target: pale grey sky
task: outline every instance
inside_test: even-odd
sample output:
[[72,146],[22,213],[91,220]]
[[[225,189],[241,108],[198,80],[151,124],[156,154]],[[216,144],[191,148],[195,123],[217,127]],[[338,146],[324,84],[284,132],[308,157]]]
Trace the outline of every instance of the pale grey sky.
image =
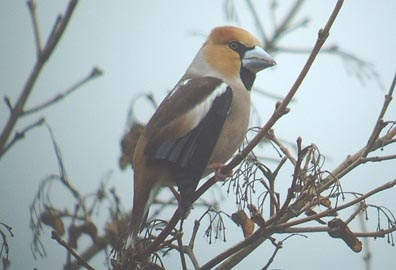
[[[55,95],[89,73],[94,65],[103,69],[104,75],[88,84],[59,104],[20,122],[17,128],[22,128],[41,116],[45,116],[61,148],[69,177],[82,192],[92,192],[106,172],[113,170],[110,185],[117,188],[126,209],[132,205],[132,174],[130,170],[122,172],[118,169],[119,141],[125,128],[127,110],[132,97],[143,91],[152,91],[159,102],[178,80],[203,42],[203,37],[191,32],[207,33],[215,26],[233,23],[226,20],[223,11],[224,0],[176,1],[96,1],[88,0],[79,2],[69,27],[39,79],[27,107],[32,106]],[[291,112],[278,122],[274,129],[281,138],[294,142],[299,135],[305,144],[315,143],[328,159],[327,169],[331,170],[347,156],[364,146],[373,127],[396,68],[396,38],[395,27],[396,2],[392,0],[350,0],[345,2],[326,45],[336,44],[346,51],[352,53],[373,64],[386,89],[382,89],[372,80],[363,84],[345,72],[347,68],[338,57],[326,55],[319,56],[297,95],[297,101],[291,105]],[[50,238],[50,229],[43,230],[48,258],[34,260],[30,250],[29,207],[41,179],[58,170],[49,135],[44,127],[29,132],[25,139],[12,148],[0,162],[0,220],[12,226],[15,237],[9,239],[12,269],[60,269],[65,261],[65,251]],[[15,102],[32,67],[36,56],[31,24],[26,1],[5,0],[0,3],[0,95],[9,97],[11,102]],[[309,238],[296,237],[288,240],[270,268],[287,270],[296,269],[363,269],[363,253],[355,254],[343,242],[324,235],[308,234]],[[288,92],[307,56],[281,53],[274,55],[279,66],[259,74],[255,85],[281,96]],[[306,2],[298,18],[311,17],[310,25],[293,33],[281,42],[282,46],[308,48],[313,46],[319,28],[323,27],[336,1],[310,1]],[[353,190],[363,193],[380,184],[395,178],[395,160],[378,164],[370,164],[348,176],[343,183],[344,190]],[[395,249],[386,243],[386,239],[378,239],[370,244],[373,255],[373,269],[393,269],[396,264]],[[40,26],[45,40],[58,13],[62,11],[67,1],[37,1]],[[272,247],[265,245],[240,264],[236,269],[256,269],[262,267],[272,253]],[[209,246],[204,242],[198,247],[204,251],[199,256],[203,263],[214,254],[240,238],[239,229],[234,232],[229,224],[228,242]],[[263,121],[271,114],[275,102],[255,93],[251,93]],[[370,199],[369,203],[385,205],[396,213],[395,189]],[[240,25],[254,32],[254,24],[243,1],[238,2]],[[265,25],[269,24],[267,1],[254,1]],[[4,126],[8,113],[4,102],[0,106],[0,126]],[[55,187],[55,199],[61,206],[65,199],[61,189]],[[147,120],[152,112],[140,107],[137,115]],[[387,114],[389,120],[395,120],[396,108],[393,102]],[[281,1],[279,17],[293,1]],[[99,269],[104,269],[103,258],[99,258],[92,264]],[[290,176],[285,174],[279,186],[287,187]],[[224,207],[231,212],[234,208],[232,197]],[[386,153],[396,153],[393,146]],[[375,229],[374,222],[370,228]]]

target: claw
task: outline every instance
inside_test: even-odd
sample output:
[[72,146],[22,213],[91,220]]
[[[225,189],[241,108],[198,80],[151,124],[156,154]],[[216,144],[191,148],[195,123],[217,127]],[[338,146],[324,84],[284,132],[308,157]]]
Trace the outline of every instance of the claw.
[[233,175],[233,171],[232,170],[228,170],[225,174],[223,171],[223,168],[227,166],[226,165],[222,163],[214,162],[212,164],[211,162],[208,166],[209,169],[213,169],[215,172],[215,174],[216,180],[223,181],[227,180],[225,179],[232,176]]

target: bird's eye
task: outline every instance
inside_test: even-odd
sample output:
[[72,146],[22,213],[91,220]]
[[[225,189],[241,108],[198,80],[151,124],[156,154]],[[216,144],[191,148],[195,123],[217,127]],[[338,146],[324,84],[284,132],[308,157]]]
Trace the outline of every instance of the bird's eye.
[[237,51],[238,51],[239,48],[241,44],[239,42],[235,41],[231,41],[229,44],[229,47],[234,50]]

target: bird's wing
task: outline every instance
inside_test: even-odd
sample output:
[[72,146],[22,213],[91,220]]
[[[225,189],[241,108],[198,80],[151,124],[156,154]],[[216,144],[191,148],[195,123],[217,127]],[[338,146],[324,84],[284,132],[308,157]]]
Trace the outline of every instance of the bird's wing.
[[176,175],[176,182],[183,196],[183,190],[188,189],[194,191],[209,161],[231,106],[232,98],[232,92],[231,88],[218,79],[210,77],[205,77],[181,81],[160,106],[146,127],[148,141],[145,149],[145,153],[148,163],[165,162],[174,168]]
[[[146,127],[144,136],[147,138],[147,142],[144,153],[149,161],[159,159],[168,159],[173,162],[180,163],[176,160],[181,160],[182,154],[177,157],[170,158],[172,150],[166,148],[174,148],[173,145],[180,146],[187,143],[186,147],[194,142],[186,142],[187,138],[196,136],[195,134],[199,130],[198,126],[202,125],[203,120],[216,112],[216,108],[221,106],[222,95],[226,93],[227,87],[221,80],[211,77],[200,77],[191,79],[181,80],[170,94],[166,97],[150,120]],[[226,117],[226,114],[218,125],[212,128],[219,132]],[[228,112],[230,101],[225,110]],[[167,152],[170,152],[167,158]]]

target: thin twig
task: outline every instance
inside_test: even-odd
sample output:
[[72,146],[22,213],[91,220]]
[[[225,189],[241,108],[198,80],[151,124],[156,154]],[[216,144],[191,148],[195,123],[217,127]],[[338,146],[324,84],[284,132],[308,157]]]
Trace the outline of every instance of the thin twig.
[[289,11],[286,15],[281,23],[276,28],[276,30],[274,34],[270,39],[270,46],[277,42],[282,35],[288,30],[288,27],[290,23],[298,12],[299,9],[305,1],[306,0],[296,0],[289,10]]
[[360,214],[363,210],[367,208],[367,205],[363,202],[361,202],[355,210],[349,217],[349,218],[344,221],[346,223],[344,224],[349,224],[350,222],[356,218],[356,216]]
[[274,249],[273,253],[266,264],[262,269],[263,270],[267,270],[270,265],[271,265],[274,260],[274,259],[278,252],[282,247],[282,242],[275,243],[275,239],[271,239],[272,242],[275,247],[275,251]]
[[142,255],[144,256],[142,257],[146,257],[157,249],[158,247],[165,239],[171,232],[178,222],[180,220],[181,216],[179,209],[177,209],[174,213],[172,217],[169,221],[167,225],[155,239],[144,251]]
[[43,49],[42,48],[42,43],[40,31],[39,26],[36,9],[36,2],[33,0],[28,0],[27,2],[31,16],[32,20],[34,34],[36,45],[37,55],[38,59],[41,55]]
[[46,46],[48,46],[55,35],[59,30],[59,28],[63,20],[64,20],[62,14],[59,14],[56,18],[55,22],[54,22],[51,30],[49,35],[48,36],[46,44]]
[[4,153],[5,146],[19,118],[23,111],[25,105],[32,91],[34,85],[41,71],[47,60],[54,50],[65,30],[69,22],[75,8],[79,0],[70,0],[70,1],[66,9],[65,15],[57,30],[51,38],[43,50],[33,68],[19,97],[0,136],[0,160]]
[[14,135],[13,139],[6,145],[3,151],[3,154],[7,152],[14,144],[25,137],[26,133],[33,129],[34,128],[41,126],[44,122],[45,124],[45,119],[43,118],[41,118],[29,125],[20,131],[17,131]]
[[[365,162],[365,158],[361,158],[366,150],[366,146],[354,153],[354,154],[350,155],[336,168],[323,180],[323,184],[319,187],[318,191],[321,192],[329,187],[355,168]],[[383,136],[377,139],[371,147],[371,151],[374,151],[396,141],[392,139],[396,136],[396,126],[390,130]]]
[[[0,229],[0,234],[2,241],[0,249],[0,257],[3,261],[3,268],[5,269],[4,265],[6,265],[9,261],[8,262],[9,250],[9,245],[8,243],[6,234],[4,233],[2,229]],[[2,222],[0,222],[0,226],[1,224],[8,232],[11,237],[15,237],[14,236],[12,232],[12,227]],[[3,249],[5,253],[5,256],[3,256]]]
[[337,207],[328,209],[319,213],[306,217],[292,221],[283,223],[275,226],[278,228],[277,230],[285,228],[290,227],[323,217],[330,215],[333,213],[340,211],[358,203],[384,190],[392,188],[396,185],[396,180],[392,180],[392,181],[386,183],[374,189],[355,199],[342,205],[338,206]]
[[200,226],[200,222],[199,220],[195,220],[192,234],[191,235],[190,242],[189,240],[189,245],[188,245],[191,250],[193,250],[194,249],[195,241],[198,230]]
[[363,158],[361,158],[361,163],[363,164],[367,162],[379,162],[389,160],[396,159],[396,154],[393,155],[379,156],[378,156]]
[[[226,250],[222,252],[210,260],[199,269],[202,270],[207,270],[211,269],[218,264],[232,255],[236,253],[244,247],[249,244],[255,243],[259,246],[270,234],[270,232],[264,230],[258,230],[252,235],[248,237],[243,241],[240,242]],[[262,236],[259,241],[259,236]],[[232,269],[230,268],[222,268],[225,269]]]
[[275,134],[273,130],[271,130],[268,134],[267,138],[269,139],[277,145],[282,152],[288,159],[293,165],[294,167],[296,163],[296,159],[293,156],[290,151],[280,140]]
[[268,179],[270,184],[269,186],[264,179],[260,179],[260,183],[262,183],[270,195],[270,216],[272,216],[277,212],[278,212],[280,207],[279,204],[278,200],[275,194],[274,186],[273,181],[274,183],[275,178],[271,178],[273,179]]
[[[81,253],[80,258],[84,261],[88,262],[100,252],[105,250],[106,247],[112,243],[108,232],[106,232],[106,235],[102,237],[97,237],[95,242],[84,251]],[[78,261],[76,260],[71,262],[68,266],[70,270],[75,269],[80,269],[80,265]]]
[[[301,233],[307,234],[305,233],[307,233],[328,232],[329,230],[328,226],[320,226],[318,227],[291,227],[283,229],[279,231],[275,231],[274,233],[279,234]],[[383,229],[373,232],[353,232],[356,237],[366,238],[379,237],[384,237],[388,234],[396,231],[396,227],[395,226],[387,229]]]
[[[336,45],[329,45],[331,46],[325,47],[321,50],[321,54],[327,54],[334,55],[338,57],[347,65],[351,66],[356,70],[354,76],[363,83],[364,81],[364,76],[367,76],[369,78],[373,78],[381,90],[385,88],[383,84],[379,75],[375,69],[373,64],[359,57],[352,53],[345,51],[341,49]],[[311,51],[306,48],[291,47],[287,47],[277,46],[276,49],[277,52],[296,54],[307,54]],[[346,66],[347,74],[349,71]]]
[[394,187],[396,184],[396,179],[376,188],[356,199],[352,201],[340,206],[333,209],[328,209],[324,211],[314,215],[293,221],[287,222],[277,225],[270,227],[262,227],[260,228],[250,236],[243,241],[237,244],[226,251],[220,254],[214,258],[202,267],[202,269],[209,269],[216,265],[225,259],[232,255],[233,256],[219,266],[218,269],[230,269],[239,261],[231,259],[235,256],[235,257],[239,258],[244,258],[250,254],[254,250],[271,235],[276,232],[277,233],[283,232],[286,229],[296,225],[301,224],[326,216],[330,215],[334,212],[340,211],[364,200],[369,197],[382,191]]
[[[365,270],[371,270],[372,260],[371,244],[370,246],[371,239],[369,238],[363,238],[362,240],[364,248],[364,252],[363,259],[365,267]],[[368,231],[367,228],[367,224],[365,218],[365,214],[368,212],[363,213],[362,210],[358,216],[360,225],[362,232],[366,233]]]
[[[300,176],[301,164],[304,158],[308,148],[301,149],[301,145],[302,141],[300,137],[297,140],[298,151],[298,155],[296,163],[294,167],[293,177],[292,182],[288,190],[287,196],[285,201],[277,215],[280,219],[286,211],[289,206],[292,199],[294,195],[295,189],[296,184],[299,177]],[[276,220],[275,218],[274,223]]]
[[200,268],[199,263],[193,251],[189,246],[185,246],[184,248],[184,252],[188,255],[194,267],[194,269],[198,269]]
[[383,105],[377,119],[375,126],[369,139],[366,146],[366,150],[363,153],[363,157],[366,157],[369,152],[370,152],[372,147],[379,136],[380,133],[385,125],[384,126],[383,120],[385,113],[392,99],[392,97],[396,83],[396,73],[395,71],[394,77],[388,92],[385,96],[384,104]]
[[176,238],[179,249],[180,261],[181,259],[182,268],[183,270],[187,270],[187,266],[186,261],[184,249],[182,239],[182,234],[179,233]]
[[62,246],[76,259],[79,264],[89,270],[96,270],[91,266],[78,255],[65,241],[61,239],[61,237],[55,232],[57,231],[52,231],[52,239],[56,240],[56,241]]
[[77,201],[79,206],[80,206],[84,214],[84,216],[87,212],[87,211],[83,198],[77,188],[73,186],[68,177],[66,171],[62,157],[60,149],[56,141],[51,128],[48,124],[46,126],[49,132],[55,153],[58,163],[59,173],[61,182],[65,185],[65,186],[72,194]]
[[63,92],[57,94],[57,95],[50,99],[32,108],[23,111],[21,115],[21,116],[25,116],[42,110],[50,106],[55,104],[68,96],[77,90],[82,86],[91,80],[100,76],[104,73],[99,69],[100,68],[94,67],[90,73],[87,76],[80,80],[69,88],[67,89]]
[[264,29],[264,27],[260,20],[260,16],[258,15],[257,10],[254,6],[251,0],[246,0],[246,3],[248,7],[250,12],[252,15],[256,25],[256,29],[258,30],[262,40],[264,44],[264,46],[267,46],[268,42],[268,39]]

